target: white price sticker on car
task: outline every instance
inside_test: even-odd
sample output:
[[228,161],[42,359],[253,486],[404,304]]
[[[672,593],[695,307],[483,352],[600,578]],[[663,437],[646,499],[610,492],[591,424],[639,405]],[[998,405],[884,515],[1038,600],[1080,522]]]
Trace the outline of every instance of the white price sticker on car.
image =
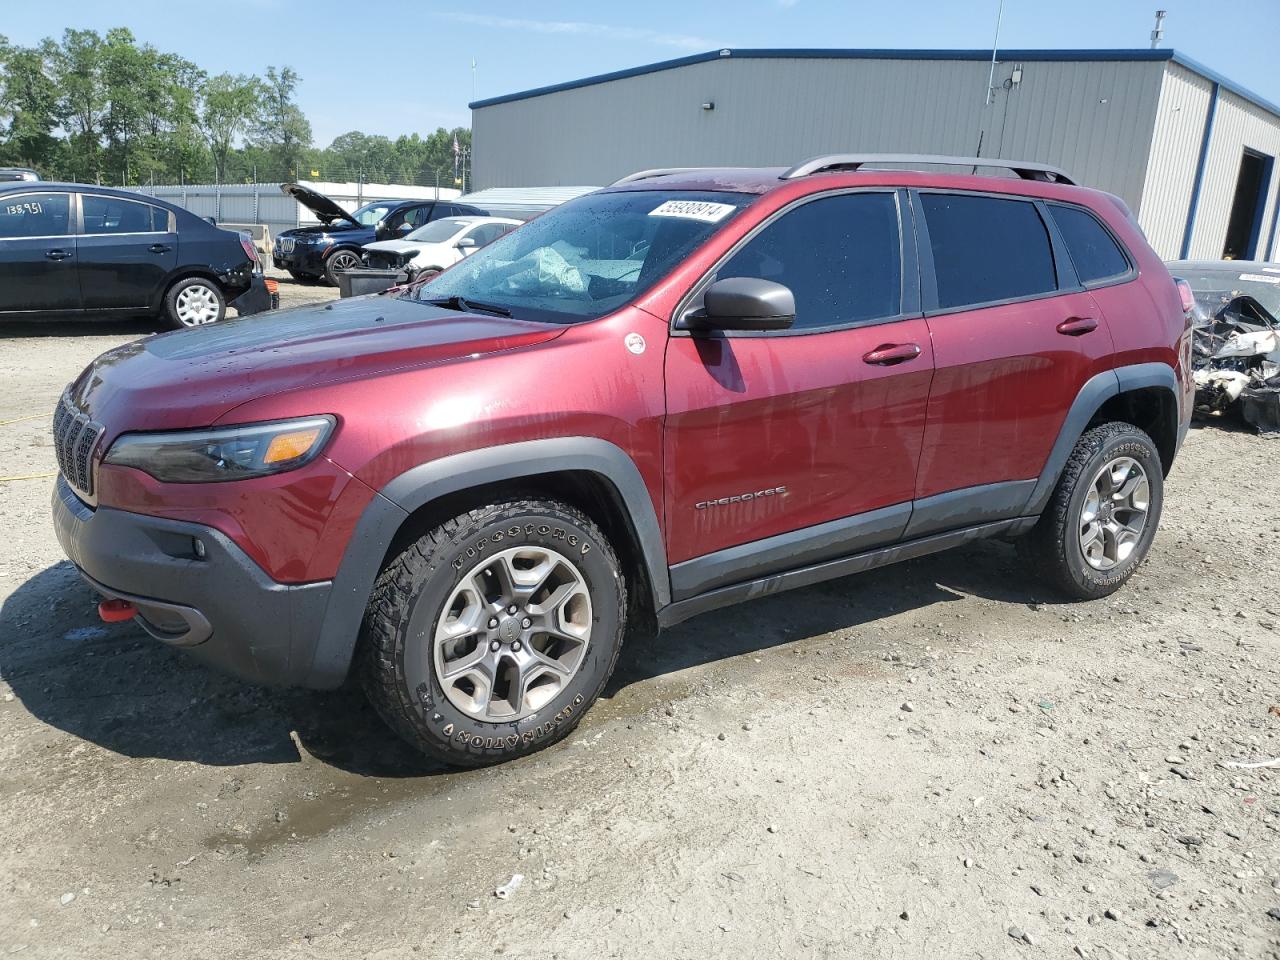
[[710,223],[714,223],[723,219],[736,209],[733,205],[712,202],[698,201],[668,200],[650,212],[648,216],[690,219]]
[[1260,282],[1272,284],[1280,284],[1280,276],[1276,276],[1248,273],[1244,273],[1238,276],[1240,280],[1247,281]]

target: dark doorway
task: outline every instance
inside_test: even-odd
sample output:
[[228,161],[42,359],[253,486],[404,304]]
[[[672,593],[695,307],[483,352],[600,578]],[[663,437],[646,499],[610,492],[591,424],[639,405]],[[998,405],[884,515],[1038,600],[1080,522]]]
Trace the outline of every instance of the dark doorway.
[[1223,253],[1223,259],[1256,259],[1258,244],[1270,182],[1274,158],[1246,149],[1243,154],[1230,214]]

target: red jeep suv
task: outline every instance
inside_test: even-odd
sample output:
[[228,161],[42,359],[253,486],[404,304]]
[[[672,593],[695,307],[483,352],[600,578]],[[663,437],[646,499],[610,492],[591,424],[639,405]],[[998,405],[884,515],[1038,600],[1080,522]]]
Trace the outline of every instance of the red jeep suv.
[[[330,689],[355,672],[389,725],[430,756],[474,766],[526,754],[566,736],[603,690],[628,629],[663,627],[718,607],[991,537],[1014,539],[1030,565],[1065,595],[1096,599],[1119,588],[1148,553],[1161,513],[1164,480],[1186,431],[1191,405],[1188,322],[1178,288],[1120,201],[1040,164],[957,158],[831,155],[785,169],[646,170],[540,216],[422,285],[149,338],[103,354],[67,388],[53,421],[60,470],[52,510],[62,548],[104,600],[103,618],[131,619],[155,638],[254,681]],[[991,169],[1001,176],[911,172],[933,164]]]

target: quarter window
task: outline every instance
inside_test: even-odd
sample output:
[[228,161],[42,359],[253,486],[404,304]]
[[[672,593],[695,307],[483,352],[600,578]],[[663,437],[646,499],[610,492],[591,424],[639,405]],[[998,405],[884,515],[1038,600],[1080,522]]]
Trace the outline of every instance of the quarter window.
[[920,195],[932,251],[939,309],[949,309],[1030,297],[1055,291],[1057,283],[1049,235],[1036,207],[1031,202],[970,195],[925,193]]
[[716,278],[753,277],[777,282],[790,288],[795,298],[797,314],[793,329],[816,328],[850,324],[895,316],[901,312],[901,248],[896,197],[886,193],[858,193],[827,197],[805,203],[780,217],[757,234],[717,272]]
[[69,195],[61,193],[32,193],[34,194],[6,195],[0,196],[0,239],[29,237],[62,236],[68,234],[69,212]]
[[1111,279],[1126,274],[1129,270],[1129,262],[1112,237],[1090,213],[1077,208],[1055,205],[1051,205],[1049,209],[1067,247],[1079,279],[1083,284]]
[[84,220],[83,233],[87,235],[130,233],[168,232],[168,211],[151,205],[118,198],[89,195],[82,195],[82,208]]

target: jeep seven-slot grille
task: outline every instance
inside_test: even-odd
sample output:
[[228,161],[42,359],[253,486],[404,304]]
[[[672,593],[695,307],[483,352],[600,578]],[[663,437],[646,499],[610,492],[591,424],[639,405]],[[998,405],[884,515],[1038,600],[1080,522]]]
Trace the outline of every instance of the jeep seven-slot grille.
[[87,497],[93,496],[92,454],[105,428],[74,407],[65,393],[56,408],[53,420],[53,433],[56,457],[60,471],[71,487]]

